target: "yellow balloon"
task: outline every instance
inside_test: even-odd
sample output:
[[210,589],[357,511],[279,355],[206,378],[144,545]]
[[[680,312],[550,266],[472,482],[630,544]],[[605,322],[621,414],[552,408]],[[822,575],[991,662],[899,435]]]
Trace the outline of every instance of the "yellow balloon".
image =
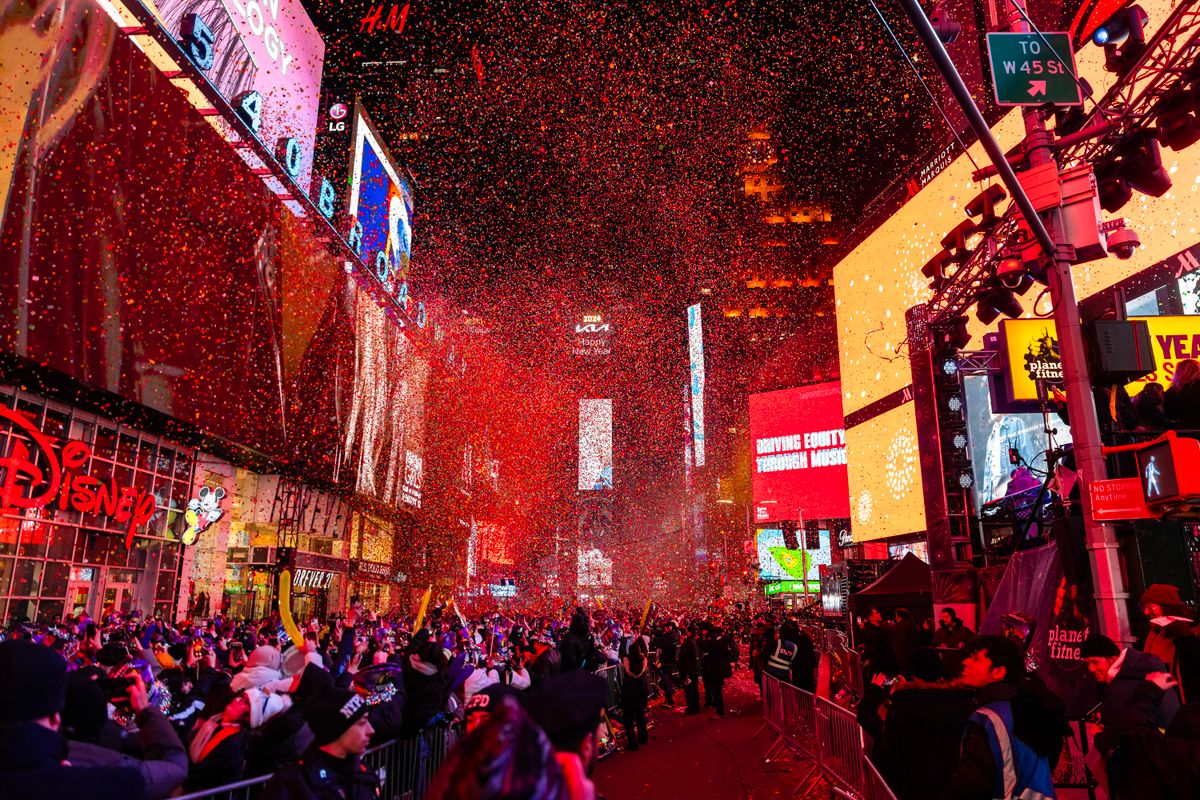
[[303,637],[293,618],[290,605],[290,596],[292,581],[290,570],[281,570],[279,584],[279,607],[282,624],[286,633],[294,645],[299,648],[303,645]]

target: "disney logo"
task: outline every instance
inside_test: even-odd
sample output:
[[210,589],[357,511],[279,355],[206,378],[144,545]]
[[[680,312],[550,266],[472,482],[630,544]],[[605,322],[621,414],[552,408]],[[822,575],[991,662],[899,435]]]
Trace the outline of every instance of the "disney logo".
[[58,453],[51,439],[34,426],[25,416],[8,408],[0,407],[0,419],[31,440],[45,465],[45,470],[35,462],[30,449],[24,441],[14,437],[10,454],[0,459],[0,469],[4,475],[0,488],[0,511],[55,507],[62,511],[72,509],[85,514],[104,514],[120,524],[128,524],[125,540],[126,549],[131,548],[135,529],[149,521],[155,510],[155,496],[132,486],[118,486],[114,477],[107,482],[80,472],[93,452],[87,443],[69,439]]

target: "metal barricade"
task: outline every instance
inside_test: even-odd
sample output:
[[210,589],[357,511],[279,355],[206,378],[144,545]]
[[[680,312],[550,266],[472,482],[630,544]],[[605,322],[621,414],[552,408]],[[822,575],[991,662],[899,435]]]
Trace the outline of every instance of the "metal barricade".
[[606,708],[610,711],[615,711],[619,709],[620,698],[621,671],[618,665],[608,665],[596,671],[595,674],[605,679],[607,687],[606,702]]
[[824,776],[834,794],[852,800],[895,800],[894,795],[870,761],[866,751],[867,739],[853,712],[768,675],[763,675],[763,694],[764,728],[775,730],[776,738],[763,758],[766,763],[784,747],[811,763],[804,774],[798,791],[805,791]]
[[240,781],[211,789],[190,793],[173,798],[173,800],[253,800],[271,776],[267,775]]
[[[363,757],[363,764],[378,775],[381,787],[380,800],[420,800],[425,794],[433,777],[458,739],[453,728],[435,727],[422,731],[411,739],[393,741],[368,750]],[[266,775],[174,798],[174,800],[254,800],[272,776]]]

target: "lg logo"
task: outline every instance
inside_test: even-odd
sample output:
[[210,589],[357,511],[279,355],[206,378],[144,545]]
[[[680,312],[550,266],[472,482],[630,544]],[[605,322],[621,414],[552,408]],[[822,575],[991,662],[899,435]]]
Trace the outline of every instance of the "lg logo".
[[328,126],[328,130],[332,132],[339,132],[346,130],[346,124],[345,120],[349,113],[347,105],[343,103],[334,103],[329,110],[329,116],[331,120]]

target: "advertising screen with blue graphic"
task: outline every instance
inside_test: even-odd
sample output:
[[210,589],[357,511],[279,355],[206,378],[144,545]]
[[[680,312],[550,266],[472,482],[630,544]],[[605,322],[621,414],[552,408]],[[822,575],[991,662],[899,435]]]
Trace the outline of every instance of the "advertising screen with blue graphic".
[[[413,193],[411,179],[396,166],[365,111],[360,106],[356,108],[354,143],[348,211],[362,226],[361,256],[366,264],[377,272],[380,278],[394,283],[407,280],[410,266],[412,237]],[[381,251],[386,257],[387,275],[380,274],[378,255]]]

